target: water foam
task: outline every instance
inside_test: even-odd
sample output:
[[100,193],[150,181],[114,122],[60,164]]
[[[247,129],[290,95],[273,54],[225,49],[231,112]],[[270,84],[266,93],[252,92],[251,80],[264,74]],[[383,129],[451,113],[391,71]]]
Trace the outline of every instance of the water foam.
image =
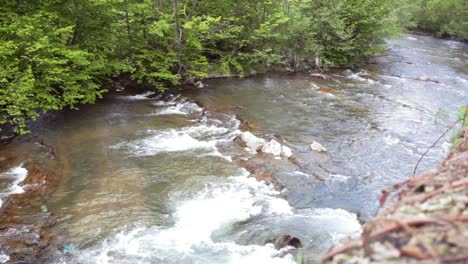
[[221,154],[215,146],[220,142],[229,140],[235,132],[230,132],[230,129],[223,127],[219,127],[212,125],[207,125],[203,123],[197,126],[186,127],[178,129],[156,130],[148,130],[144,133],[147,137],[129,142],[122,142],[110,147],[114,149],[124,149],[136,156],[150,156],[162,153],[175,152],[192,151],[196,150],[205,152],[202,155],[220,156],[230,161],[230,157]]
[[168,103],[162,103],[158,102],[153,105],[160,106],[166,106],[166,108],[157,111],[150,114],[148,115],[151,116],[172,115],[186,115],[197,112],[201,112],[203,109],[197,105],[197,104],[186,101],[181,101],[174,104]]
[[395,145],[399,143],[400,141],[400,139],[398,137],[390,135],[391,134],[387,134],[387,135],[384,136],[386,137],[383,137],[384,142],[388,145]]
[[24,189],[20,186],[18,185],[26,179],[28,173],[27,169],[23,168],[21,164],[20,166],[16,167],[15,167],[4,173],[0,173],[0,179],[10,179],[14,180],[9,184],[8,189],[0,191],[0,207],[1,209],[3,203],[2,199],[7,196],[14,194],[17,194],[24,193]]
[[[84,249],[77,255],[67,259],[67,263],[131,263],[295,263],[294,258],[288,251],[289,249],[276,250],[272,244],[240,244],[233,240],[219,235],[231,232],[239,225],[264,219],[271,221],[291,221],[292,226],[297,226],[296,219],[301,219],[302,223],[309,223],[315,226],[309,230],[325,232],[329,243],[337,241],[343,237],[356,233],[360,226],[355,215],[340,209],[317,209],[296,211],[274,188],[249,176],[248,172],[242,168],[240,175],[213,179],[201,190],[193,194],[186,192],[173,193],[170,197],[175,210],[172,216],[173,226],[149,226],[140,224],[124,227],[97,245]],[[111,148],[126,149],[133,155],[144,156],[168,152],[197,150],[202,156],[221,155],[216,146],[222,141],[231,141],[235,135],[241,132],[237,129],[240,123],[233,117],[219,116],[208,113],[201,119],[197,120],[197,125],[175,129],[155,130],[143,131],[143,138],[128,142],[121,142]],[[172,108],[184,113],[188,113],[202,109],[194,104],[183,102],[175,105],[161,105],[167,107],[159,112]],[[248,232],[242,229],[234,232]],[[274,236],[282,233],[267,234]]]
[[308,209],[298,212],[305,216],[312,222],[321,223],[321,228],[322,228],[331,235],[332,241],[335,245],[339,245],[343,239],[348,238],[356,238],[361,234],[362,228],[357,218],[356,214],[351,213],[343,209],[321,208],[317,208],[315,209]]
[[207,141],[199,140],[181,130],[171,129],[170,130],[158,131],[150,131],[150,136],[140,140],[129,142],[120,143],[111,147],[117,149],[126,149],[132,154],[138,156],[152,156],[160,153],[175,152],[194,150],[206,150],[215,151],[216,140],[211,140]]
[[287,201],[279,197],[279,193],[274,188],[256,180],[246,171],[242,168],[240,175],[223,178],[208,184],[200,191],[187,197],[187,193],[182,192],[171,195],[171,199],[175,204],[175,210],[172,216],[174,223],[172,227],[147,227],[143,226],[129,227],[115,234],[98,245],[84,250],[70,262],[75,263],[228,263],[273,263],[284,264],[295,263],[293,256],[288,252],[289,248],[276,250],[272,244],[260,245],[242,245],[232,241],[227,241],[217,238],[212,238],[214,234],[230,229],[237,224],[252,221],[259,218],[276,218],[283,222],[300,218],[304,222],[314,226],[313,230],[323,230],[328,233],[329,239],[337,244],[343,237],[356,234],[362,230],[356,216],[342,209],[311,209],[296,211],[289,205]]
[[242,170],[241,175],[229,177],[226,181],[222,180],[218,183],[210,183],[192,197],[186,197],[181,201],[180,195],[176,195],[171,198],[176,201],[175,211],[173,215],[174,225],[168,228],[146,227],[136,227],[126,231],[121,231],[95,248],[83,252],[78,257],[77,263],[125,263],[121,258],[126,257],[129,262],[150,263],[154,262],[177,263],[295,263],[293,257],[285,252],[276,250],[272,244],[262,245],[240,245],[234,242],[218,241],[213,240],[212,236],[214,232],[259,215],[289,215],[293,213],[291,208],[286,200],[276,197],[279,193],[272,188],[248,176],[249,172]]
[[142,94],[133,95],[129,96],[118,96],[117,98],[121,99],[132,100],[146,100],[151,99],[148,97],[155,94],[155,92],[153,92],[149,91]]
[[187,113],[181,110],[184,108],[184,105],[180,104],[175,104],[177,105],[170,106],[165,109],[157,111],[157,112],[151,114],[149,114],[153,116],[164,115],[187,115]]
[[0,252],[0,263],[7,263],[10,259],[10,257],[4,253],[2,252]]

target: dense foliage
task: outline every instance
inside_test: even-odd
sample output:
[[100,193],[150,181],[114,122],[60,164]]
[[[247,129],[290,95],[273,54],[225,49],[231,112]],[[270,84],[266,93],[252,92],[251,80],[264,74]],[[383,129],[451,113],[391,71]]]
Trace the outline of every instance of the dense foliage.
[[241,75],[255,69],[277,65],[294,70],[310,67],[323,67],[354,64],[382,48],[384,37],[396,32],[400,25],[402,12],[394,8],[394,1],[388,0],[173,0],[78,0],[64,1],[54,0],[28,1],[2,0],[0,6],[0,118],[0,124],[9,123],[18,126],[18,131],[23,133],[27,120],[35,118],[42,112],[93,102],[103,94],[102,83],[110,77],[129,72],[134,80],[151,84],[160,89],[186,80],[206,77],[210,73],[232,73]]
[[453,37],[464,40],[468,40],[468,0],[406,0],[405,7],[411,16],[408,20],[410,28],[416,29],[442,36],[446,36]]

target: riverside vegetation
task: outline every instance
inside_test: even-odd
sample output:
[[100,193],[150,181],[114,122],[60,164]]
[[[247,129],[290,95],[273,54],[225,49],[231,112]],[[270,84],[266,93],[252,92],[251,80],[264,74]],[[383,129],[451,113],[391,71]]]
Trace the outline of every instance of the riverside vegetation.
[[292,70],[316,67],[322,68],[360,63],[367,56],[383,51],[385,38],[395,35],[406,27],[467,39],[466,3],[462,0],[421,0],[417,1],[399,0],[394,1],[386,0],[217,0],[200,1],[196,0],[125,0],[23,1],[2,0],[0,26],[0,124],[13,125],[19,133],[27,132],[27,122],[48,111],[77,107],[81,104],[92,103],[106,92],[102,84],[114,77],[124,74],[141,83],[150,84],[161,90],[184,81],[207,77],[212,72],[242,75],[258,68],[266,69],[277,64]]

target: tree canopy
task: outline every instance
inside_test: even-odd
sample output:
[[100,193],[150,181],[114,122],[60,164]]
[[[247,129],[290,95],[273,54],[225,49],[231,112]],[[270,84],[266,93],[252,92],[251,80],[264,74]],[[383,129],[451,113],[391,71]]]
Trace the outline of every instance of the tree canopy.
[[[294,70],[315,67],[326,67],[358,63],[365,57],[383,49],[384,38],[396,33],[403,24],[401,17],[410,16],[407,23],[433,29],[433,24],[441,25],[434,31],[442,31],[451,34],[466,34],[466,26],[455,19],[462,19],[467,9],[459,6],[463,0],[450,0],[450,5],[441,0],[422,0],[419,7],[401,0],[397,9],[395,1],[387,0],[169,0],[82,0],[60,1],[56,0],[26,1],[2,0],[0,24],[0,124],[8,123],[16,126],[20,133],[25,131],[27,121],[38,117],[41,113],[66,107],[75,108],[80,104],[93,102],[105,92],[101,83],[125,72],[140,83],[150,84],[159,89],[193,78],[205,78],[210,73],[234,73],[241,76],[260,66],[266,68],[276,64]],[[433,9],[436,1],[441,2],[446,9],[457,8],[458,16],[432,14],[428,21],[420,19],[415,22],[409,12],[425,17],[421,12]]]
[[445,37],[452,37],[467,41],[468,39],[468,1],[464,0],[411,0],[413,1],[406,0],[407,2],[403,5],[407,8],[410,15],[408,20],[410,28],[415,29]]

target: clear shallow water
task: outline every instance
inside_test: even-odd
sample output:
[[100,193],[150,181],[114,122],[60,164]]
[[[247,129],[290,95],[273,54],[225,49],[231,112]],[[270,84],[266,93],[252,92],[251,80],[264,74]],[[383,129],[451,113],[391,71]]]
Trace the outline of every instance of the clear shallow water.
[[[296,263],[289,250],[274,250],[272,243],[279,235],[288,234],[299,237],[305,246],[303,252],[308,260],[312,261],[343,237],[359,235],[361,229],[358,218],[367,219],[378,209],[378,197],[382,188],[407,178],[420,155],[446,129],[439,123],[454,119],[458,107],[468,101],[467,45],[461,43],[420,36],[411,36],[392,42],[387,56],[377,58],[377,63],[361,69],[328,72],[325,80],[306,75],[267,75],[244,79],[212,80],[205,89],[185,91],[185,95],[206,105],[211,113],[200,119],[201,108],[187,102],[172,105],[146,99],[143,95],[108,98],[95,105],[85,106],[79,111],[65,112],[36,126],[34,134],[16,140],[1,151],[0,156],[8,157],[10,166],[4,165],[6,171],[28,160],[59,167],[62,179],[58,188],[47,201],[37,201],[37,206],[44,202],[52,212],[61,218],[57,229],[66,228],[68,240],[77,250],[67,254],[61,249],[51,252],[44,262],[57,263]],[[280,134],[288,138],[288,142],[303,163],[301,169],[277,165],[274,173],[288,189],[280,193],[249,176],[247,172],[231,162],[231,157],[250,155],[231,141],[240,132],[235,115],[241,116],[261,129],[254,133],[260,136]],[[450,145],[448,137],[432,151],[420,166],[421,171],[431,168],[443,159]],[[328,154],[317,154],[306,149],[313,139],[328,148]],[[56,146],[57,160],[48,160],[40,140]],[[317,85],[324,85],[335,90],[331,95],[329,89],[317,90]],[[28,208],[24,215],[37,213],[37,208]],[[439,83],[422,81],[417,79],[431,79]]]

